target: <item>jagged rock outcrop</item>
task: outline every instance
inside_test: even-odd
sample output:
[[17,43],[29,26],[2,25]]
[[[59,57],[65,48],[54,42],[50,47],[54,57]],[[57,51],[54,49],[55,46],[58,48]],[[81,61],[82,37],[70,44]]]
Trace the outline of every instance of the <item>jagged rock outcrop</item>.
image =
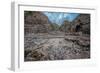
[[24,18],[24,23],[25,25],[24,26],[25,34],[30,33],[46,33],[51,30],[51,24],[50,26],[51,23],[46,15],[45,15],[41,12],[36,11],[30,12],[32,11],[26,11],[24,15],[25,15]]
[[80,32],[80,31],[85,34],[90,34],[90,14],[80,14],[72,23],[72,27],[70,28],[74,29],[75,32]]

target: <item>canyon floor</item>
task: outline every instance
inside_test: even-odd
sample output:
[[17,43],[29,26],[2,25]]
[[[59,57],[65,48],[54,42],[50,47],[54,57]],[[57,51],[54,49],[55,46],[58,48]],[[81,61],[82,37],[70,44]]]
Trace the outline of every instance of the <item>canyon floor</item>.
[[61,33],[59,32],[55,34],[53,33],[48,33],[50,34],[46,33],[30,34],[24,36],[24,61],[38,61],[53,60],[60,60],[75,59],[89,59],[90,57],[90,36],[85,34],[77,33]]

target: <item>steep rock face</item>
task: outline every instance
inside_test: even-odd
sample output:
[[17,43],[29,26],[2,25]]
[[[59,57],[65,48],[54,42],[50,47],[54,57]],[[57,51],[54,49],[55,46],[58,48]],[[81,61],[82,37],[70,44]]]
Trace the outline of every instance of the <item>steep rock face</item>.
[[73,30],[77,32],[81,31],[81,32],[86,34],[90,34],[90,14],[80,14],[72,23],[72,29],[75,29]]
[[25,34],[32,33],[46,33],[51,30],[51,24],[50,26],[51,23],[46,15],[45,15],[41,12],[33,11],[35,12],[27,11],[23,14],[25,15],[24,18],[24,24],[25,22],[24,26]]

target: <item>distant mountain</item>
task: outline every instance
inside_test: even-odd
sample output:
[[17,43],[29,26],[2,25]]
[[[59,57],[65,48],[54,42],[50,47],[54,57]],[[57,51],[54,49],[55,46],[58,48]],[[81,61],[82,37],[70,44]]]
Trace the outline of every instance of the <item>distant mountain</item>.
[[70,22],[66,20],[65,20],[61,26],[60,25],[59,30],[65,32],[69,32],[71,27],[71,22]]

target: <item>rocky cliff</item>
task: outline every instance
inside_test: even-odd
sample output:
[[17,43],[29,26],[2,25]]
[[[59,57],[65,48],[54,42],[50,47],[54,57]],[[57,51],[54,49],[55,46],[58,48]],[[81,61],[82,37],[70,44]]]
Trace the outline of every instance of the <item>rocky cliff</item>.
[[85,34],[90,34],[90,14],[80,14],[72,23],[72,28],[76,29],[74,31],[78,32],[79,31],[80,31]]
[[62,25],[61,25],[59,29],[61,30],[59,31],[62,31],[66,33],[69,32],[82,32],[84,34],[90,34],[90,14],[80,14],[76,19],[71,22],[70,22],[66,20],[64,21]]
[[24,19],[24,26],[25,34],[32,33],[46,33],[51,30],[51,26],[50,23],[51,23],[46,15],[45,15],[41,12],[33,11],[35,12],[29,11],[25,11],[24,16],[25,14]]

